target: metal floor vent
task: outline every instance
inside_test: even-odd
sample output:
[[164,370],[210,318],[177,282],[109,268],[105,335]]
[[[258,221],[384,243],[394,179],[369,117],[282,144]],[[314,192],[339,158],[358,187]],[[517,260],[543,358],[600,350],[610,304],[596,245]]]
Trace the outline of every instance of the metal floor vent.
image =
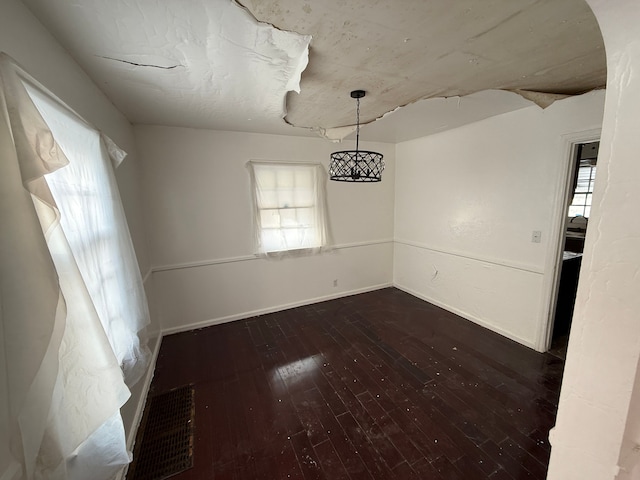
[[139,430],[134,450],[133,461],[130,465],[127,476],[127,480],[162,480],[193,467],[193,435],[195,410],[193,385],[188,385],[151,397]]

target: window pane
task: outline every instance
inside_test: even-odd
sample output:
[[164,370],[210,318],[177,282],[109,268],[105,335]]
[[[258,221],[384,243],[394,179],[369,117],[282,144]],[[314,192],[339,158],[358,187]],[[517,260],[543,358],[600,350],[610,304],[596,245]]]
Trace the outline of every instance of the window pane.
[[278,190],[278,208],[291,208],[296,206],[294,200],[294,196],[293,191],[289,188],[282,188]]
[[260,191],[260,193],[257,198],[259,208],[278,208],[278,192],[274,189],[265,189]]
[[593,189],[593,181],[595,178],[595,167],[588,166],[579,168],[577,185],[576,186],[576,193],[580,192],[581,193],[591,192]]
[[277,185],[279,190],[288,190],[294,187],[295,184],[294,179],[294,173],[291,169],[287,168],[279,168],[277,174]]
[[314,208],[298,208],[297,211],[297,220],[299,225],[307,227],[310,227],[314,225]]
[[573,205],[569,207],[569,217],[583,216],[583,215],[585,211],[585,207],[581,206],[573,206]]
[[280,229],[263,229],[261,232],[261,237],[262,247],[264,251],[279,251],[285,249],[284,244],[281,235]]
[[582,159],[577,172],[575,190],[571,205],[569,209],[569,217],[582,216],[589,218],[590,212],[590,207],[592,203],[592,194],[594,185],[596,170],[596,166],[591,164],[594,159]]
[[300,248],[305,246],[302,241],[303,233],[302,235],[301,229],[297,229],[290,228],[292,229],[284,229],[282,232],[284,236],[287,248],[291,249]]
[[260,210],[260,222],[262,228],[279,228],[281,220],[280,218],[279,211],[275,209]]
[[297,215],[296,216],[297,209],[293,208],[289,208],[280,210],[281,226],[284,227],[289,227],[287,228],[298,226]]
[[585,205],[586,203],[586,199],[587,195],[585,194],[576,194],[574,197],[572,204],[573,205]]
[[289,249],[302,248],[310,248],[319,246],[313,230],[308,228],[298,228],[294,229],[289,229],[283,230],[285,241]]
[[312,206],[314,202],[314,198],[315,194],[313,188],[305,187],[298,187],[293,191],[294,205],[298,207],[305,207]]
[[257,184],[259,185],[260,189],[275,189],[277,186],[276,176],[276,172],[270,169],[260,166],[256,166],[254,170],[254,174],[256,179]]

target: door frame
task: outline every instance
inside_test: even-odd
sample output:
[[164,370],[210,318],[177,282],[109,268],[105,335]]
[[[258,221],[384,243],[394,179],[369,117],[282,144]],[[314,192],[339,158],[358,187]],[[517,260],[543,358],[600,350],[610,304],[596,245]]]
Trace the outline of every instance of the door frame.
[[577,145],[590,142],[599,141],[601,136],[601,128],[597,128],[563,135],[561,136],[563,144],[563,159],[555,189],[552,228],[550,235],[550,244],[545,267],[545,278],[543,284],[544,300],[543,304],[546,308],[538,338],[536,349],[541,352],[547,352],[551,346],[555,312],[560,281],[566,232],[567,214],[570,203],[570,192],[573,187],[573,179],[576,167]]

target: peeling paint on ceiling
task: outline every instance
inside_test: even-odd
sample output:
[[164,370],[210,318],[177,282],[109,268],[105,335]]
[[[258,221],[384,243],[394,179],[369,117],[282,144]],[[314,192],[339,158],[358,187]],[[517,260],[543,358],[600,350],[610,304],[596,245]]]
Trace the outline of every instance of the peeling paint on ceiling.
[[313,36],[309,66],[303,74],[300,95],[289,95],[287,121],[298,126],[330,128],[351,124],[353,106],[348,100],[349,91],[359,88],[368,91],[361,118],[366,122],[380,117],[385,113],[424,98],[461,96],[487,89],[523,90],[556,94],[578,94],[606,85],[606,61],[602,38],[594,16],[584,0],[457,0],[453,2],[449,0],[325,0],[321,2],[301,2],[297,0],[247,0],[247,6],[256,18],[282,28]]
[[102,1],[98,0],[34,0],[25,2],[70,51],[98,85],[132,123],[240,130],[250,125],[260,128],[276,121],[281,123],[286,113],[285,100],[288,91],[299,92],[300,77],[308,62],[308,47],[311,37],[281,30],[255,20],[250,13],[230,0],[219,0],[208,2],[189,0],[172,1],[152,0],[138,2],[127,0]]
[[[110,0],[22,0],[69,51],[132,123],[154,124],[312,136],[314,131],[339,139],[352,132],[356,108],[348,92],[359,88],[368,91],[360,106],[363,124],[380,119],[362,132],[376,132],[376,123],[390,125],[409,117],[421,124],[408,130],[418,137],[515,108],[522,108],[524,98],[543,107],[564,96],[582,93],[605,85],[606,67],[603,41],[594,16],[584,0],[386,0],[324,0],[318,3],[295,0],[241,0],[245,7],[231,0]],[[486,90],[504,90],[521,94],[519,101],[509,92],[466,97]],[[415,117],[415,112],[436,117]],[[461,99],[469,107],[460,109]],[[404,108],[414,113],[402,115]]]
[[[422,100],[390,112],[377,120],[361,128],[361,138],[365,140],[397,143],[417,138],[424,136],[424,132],[431,134],[445,131],[494,116],[532,106],[532,102],[513,92],[501,90],[484,90],[469,95],[458,97],[440,97]],[[350,134],[348,138],[354,138],[356,134]],[[341,138],[339,132],[336,138]],[[330,130],[329,135],[334,132]]]

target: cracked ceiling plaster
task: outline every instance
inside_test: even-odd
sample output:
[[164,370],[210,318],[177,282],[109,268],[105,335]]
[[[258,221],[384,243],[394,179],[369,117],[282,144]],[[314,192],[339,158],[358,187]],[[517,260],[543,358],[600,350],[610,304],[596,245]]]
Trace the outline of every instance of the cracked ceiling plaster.
[[[22,0],[70,52],[119,109],[134,123],[302,135],[317,133],[338,140],[353,131],[355,104],[348,92],[362,88],[368,93],[361,103],[361,122],[381,120],[362,129],[363,139],[386,141],[406,140],[537,103],[544,107],[560,96],[579,94],[606,85],[605,52],[597,22],[584,0],[324,0],[316,2],[293,0],[242,0],[242,5],[231,0],[73,0]],[[396,125],[414,126],[401,131]]]

